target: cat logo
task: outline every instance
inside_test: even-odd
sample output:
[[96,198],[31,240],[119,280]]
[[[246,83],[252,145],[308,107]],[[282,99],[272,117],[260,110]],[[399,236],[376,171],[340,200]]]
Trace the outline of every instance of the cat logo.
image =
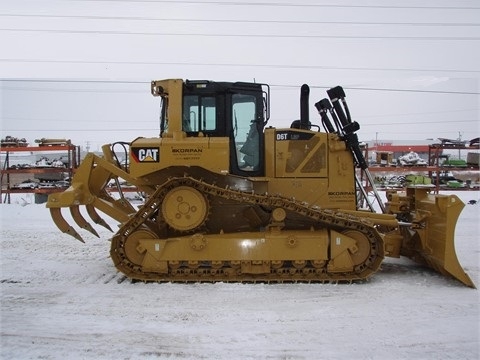
[[132,155],[133,159],[137,162],[159,162],[159,148],[157,147],[150,147],[146,148],[132,148]]

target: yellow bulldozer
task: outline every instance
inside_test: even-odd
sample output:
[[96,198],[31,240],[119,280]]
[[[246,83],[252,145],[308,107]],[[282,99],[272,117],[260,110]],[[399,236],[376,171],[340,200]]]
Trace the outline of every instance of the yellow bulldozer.
[[[61,208],[68,207],[78,226],[99,236],[82,214],[79,206],[84,205],[92,221],[111,230],[97,210],[116,220],[119,228],[111,240],[111,257],[117,269],[133,280],[187,282],[348,282],[365,280],[378,271],[385,256],[394,257],[406,256],[470,287],[475,286],[458,262],[454,244],[455,225],[464,205],[456,195],[433,195],[429,186],[411,186],[400,192],[389,192],[385,205],[373,186],[374,201],[365,188],[365,183],[373,184],[357,135],[359,124],[351,119],[343,88],[338,86],[327,90],[328,97],[314,103],[320,117],[317,125],[309,120],[309,87],[305,83],[300,90],[300,118],[285,129],[266,126],[270,116],[270,87],[259,83],[199,81],[168,79],[151,82],[151,94],[160,98],[160,135],[154,138],[139,137],[132,141],[103,145],[103,156],[88,153],[76,172],[68,189],[49,196],[47,204],[55,223],[60,230],[83,242],[82,236],[62,217]],[[131,204],[123,195],[120,185],[114,194],[107,185],[125,181],[135,186],[146,198],[140,205]],[[126,161],[119,160],[118,145],[125,153]]]

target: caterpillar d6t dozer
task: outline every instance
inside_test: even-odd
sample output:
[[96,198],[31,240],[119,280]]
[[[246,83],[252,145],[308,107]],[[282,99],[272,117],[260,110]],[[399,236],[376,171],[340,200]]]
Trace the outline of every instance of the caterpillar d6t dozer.
[[[161,99],[159,138],[138,138],[129,143],[116,143],[103,146],[103,155],[87,154],[66,191],[49,195],[47,206],[60,230],[83,242],[81,236],[63,218],[61,208],[68,207],[78,226],[97,234],[79,210],[82,204],[95,223],[109,227],[99,215],[98,210],[116,220],[120,226],[111,240],[111,257],[117,269],[131,279],[147,281],[213,282],[217,281],[260,282],[348,282],[366,279],[378,271],[385,256],[393,257],[406,256],[472,287],[473,283],[458,262],[454,245],[454,232],[457,219],[464,205],[457,196],[432,195],[428,187],[411,187],[402,192],[388,194],[388,202],[384,205],[374,190],[378,203],[371,201],[364,187],[371,178],[356,134],[359,124],[351,120],[343,89],[338,86],[327,91],[329,97],[314,104],[320,115],[318,126],[309,121],[309,86],[303,85],[300,92],[300,119],[293,121],[290,128],[266,127],[269,116],[269,86],[257,83],[169,80],[151,82],[151,94]],[[115,194],[107,185],[127,181],[145,195],[145,201],[134,206],[122,194],[120,186]],[[118,146],[122,147],[127,161],[120,161]]]

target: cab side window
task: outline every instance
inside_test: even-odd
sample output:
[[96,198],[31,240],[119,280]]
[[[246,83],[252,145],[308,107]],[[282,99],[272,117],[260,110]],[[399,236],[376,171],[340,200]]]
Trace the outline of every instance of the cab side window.
[[237,164],[240,169],[244,171],[254,171],[258,170],[260,162],[260,133],[257,121],[256,104],[256,99],[253,95],[241,94],[232,94],[232,112],[235,147],[237,151]]
[[215,97],[209,96],[188,95],[184,97],[183,109],[182,130],[188,133],[195,132],[201,132],[216,131],[216,108]]

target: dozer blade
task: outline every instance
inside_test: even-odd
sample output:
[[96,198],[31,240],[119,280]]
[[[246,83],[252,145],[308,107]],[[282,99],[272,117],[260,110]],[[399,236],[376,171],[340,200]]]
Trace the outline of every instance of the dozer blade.
[[77,224],[77,225],[93,234],[94,235],[98,237],[100,237],[96,230],[90,225],[82,215],[80,212],[79,205],[74,205],[76,206],[70,206],[70,208],[71,214],[74,220]]
[[62,215],[61,210],[60,208],[50,208],[51,217],[56,225],[62,232],[72,236],[76,239],[84,243],[84,242],[83,238],[79,235],[73,227],[69,225]]
[[448,240],[445,245],[444,249],[436,249],[430,254],[422,254],[423,259],[424,259],[428,266],[435,270],[444,275],[453,277],[467,286],[473,288],[477,288],[469,276],[465,272],[459,262],[455,252],[455,249],[453,240]]
[[472,288],[476,288],[475,284],[464,270],[460,264],[456,254],[453,234],[450,236],[446,236],[444,244],[440,242],[428,241],[431,245],[431,251],[422,253],[423,260],[427,263],[427,265],[440,273],[444,275],[453,277],[467,286]]
[[428,197],[421,200],[416,204],[417,209],[424,210],[427,215],[425,225],[416,231],[424,238],[420,240],[421,248],[417,247],[411,257],[418,262],[424,262],[428,266],[444,275],[453,277],[471,288],[476,288],[473,282],[463,269],[458,260],[455,248],[454,236],[457,220],[464,206],[463,202],[455,195],[438,195],[434,197]]
[[451,245],[452,249],[453,254],[445,258],[444,264],[444,268],[446,272],[467,286],[473,288],[477,288],[471,279],[464,271],[458,260],[456,255],[454,246],[453,242],[449,245],[447,245],[446,253],[449,253],[448,246]]
[[93,206],[89,204],[90,205],[86,205],[87,212],[91,219],[97,224],[104,227],[112,232],[114,232],[113,231],[106,221],[102,218],[98,214]]

